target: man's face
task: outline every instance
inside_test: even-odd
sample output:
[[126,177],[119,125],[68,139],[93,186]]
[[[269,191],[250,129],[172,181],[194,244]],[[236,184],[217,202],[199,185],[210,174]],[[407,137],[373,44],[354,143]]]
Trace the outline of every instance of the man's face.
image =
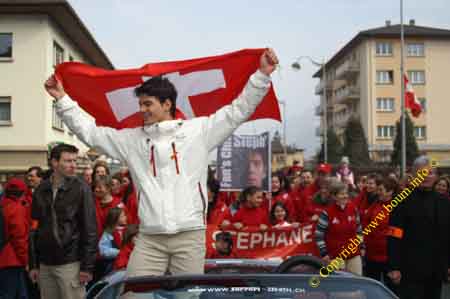
[[257,208],[262,205],[263,199],[263,193],[260,191],[258,191],[252,195],[249,196],[247,200],[249,208]]
[[101,184],[96,184],[95,188],[94,189],[94,195],[98,198],[103,198],[110,193],[110,192],[107,187],[103,184],[99,183]]
[[104,176],[108,175],[107,174],[106,168],[102,166],[100,166],[96,168],[95,173],[96,178]]
[[336,202],[339,206],[343,207],[347,204],[348,200],[348,194],[347,190],[343,190],[339,192],[335,195],[335,198]]
[[38,187],[42,180],[37,174],[37,170],[34,169],[29,172],[28,173],[26,178],[27,180],[27,184],[29,188],[34,189],[37,187]]
[[62,176],[75,176],[76,174],[76,165],[77,155],[76,153],[62,152],[59,161],[55,159],[51,160],[52,167],[56,173],[57,173]]
[[278,177],[277,176],[273,176],[275,177],[272,177],[272,192],[278,192],[280,190],[281,184]]
[[143,115],[144,123],[146,125],[151,125],[162,121],[167,120],[170,115],[171,101],[167,100],[162,103],[156,97],[152,96],[147,96],[143,95],[139,97],[139,101],[140,111]]
[[216,250],[218,253],[223,254],[227,253],[228,249],[228,243],[220,239],[218,240],[216,240],[215,244]]
[[249,156],[248,182],[248,185],[251,186],[262,187],[263,181],[263,180],[266,176],[264,162],[262,157],[259,153],[255,152],[251,152]]
[[447,195],[448,195],[449,190],[448,185],[445,179],[440,179],[438,183],[435,186],[435,191],[442,194]]
[[311,172],[307,171],[308,172],[303,172],[301,176],[302,177],[302,181],[304,186],[307,186],[313,183],[313,178]]
[[[431,167],[432,166],[428,165],[418,169],[415,174],[412,174],[417,177],[418,177],[417,173],[420,173],[424,179],[422,183],[421,182],[421,187],[426,188],[432,188],[433,185],[437,179],[438,178],[436,169]],[[424,174],[428,171],[428,174],[425,178]]]
[[116,195],[120,193],[121,189],[121,182],[117,179],[112,179],[112,184],[111,191],[113,195]]
[[367,188],[366,186],[367,192],[372,193],[377,191],[377,187],[376,180],[371,178],[369,178],[367,182]]
[[90,168],[86,169],[85,169],[83,173],[83,178],[87,184],[91,185],[92,183],[92,176],[93,170]]

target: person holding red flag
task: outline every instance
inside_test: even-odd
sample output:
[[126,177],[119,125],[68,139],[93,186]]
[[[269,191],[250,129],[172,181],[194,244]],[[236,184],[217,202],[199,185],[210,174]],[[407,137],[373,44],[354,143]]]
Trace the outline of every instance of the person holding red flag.
[[278,58],[272,49],[266,49],[260,58],[259,69],[250,78],[240,95],[230,104],[223,107],[208,117],[199,117],[187,120],[175,119],[177,92],[173,83],[168,79],[160,76],[152,77],[139,86],[134,91],[143,120],[143,126],[119,130],[96,126],[95,121],[87,116],[66,93],[59,79],[52,75],[45,83],[46,90],[56,101],[57,113],[71,130],[83,141],[93,147],[97,147],[110,156],[126,162],[140,195],[139,206],[140,228],[127,270],[127,276],[154,275],[163,275],[167,269],[173,274],[190,273],[204,273],[206,215],[207,207],[206,190],[208,154],[231,135],[235,129],[249,118],[268,92],[271,86],[270,74],[275,70]]

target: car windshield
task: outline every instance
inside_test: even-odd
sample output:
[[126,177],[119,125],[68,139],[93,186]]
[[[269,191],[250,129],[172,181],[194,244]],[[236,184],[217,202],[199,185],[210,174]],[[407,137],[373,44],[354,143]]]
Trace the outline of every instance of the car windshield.
[[310,299],[370,299],[397,298],[388,291],[380,284],[374,281],[362,278],[340,277],[330,277],[322,280],[319,286],[315,287],[310,286],[309,282],[312,276],[308,275],[277,275],[271,274],[269,275],[227,275],[188,277],[181,277],[138,278],[110,286],[102,291],[97,298],[103,299],[122,298],[132,299],[177,298],[256,298],[283,299],[287,298]]

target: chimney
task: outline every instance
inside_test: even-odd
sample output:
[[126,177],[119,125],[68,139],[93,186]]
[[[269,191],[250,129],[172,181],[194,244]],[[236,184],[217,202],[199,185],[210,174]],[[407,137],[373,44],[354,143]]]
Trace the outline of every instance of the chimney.
[[386,20],[386,27],[392,26],[391,25],[391,20]]
[[415,19],[410,19],[409,24],[411,26],[415,26]]

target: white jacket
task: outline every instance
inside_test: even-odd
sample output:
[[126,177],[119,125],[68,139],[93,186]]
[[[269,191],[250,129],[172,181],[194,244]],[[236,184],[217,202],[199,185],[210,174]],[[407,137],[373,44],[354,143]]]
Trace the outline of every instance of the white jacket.
[[[170,120],[143,127],[118,130],[106,127],[97,127],[94,121],[87,116],[69,96],[62,97],[56,104],[57,112],[67,126],[84,142],[103,151],[110,156],[126,162],[133,180],[139,192],[139,206],[140,232],[148,234],[173,234],[178,232],[202,229],[206,228],[207,194],[206,184],[207,178],[208,153],[226,140],[238,126],[248,119],[266,94],[270,86],[270,77],[258,71],[250,77],[250,79],[240,96],[229,105],[223,107],[208,117],[200,117],[187,120]],[[174,149],[177,153],[178,169],[173,154]]]

